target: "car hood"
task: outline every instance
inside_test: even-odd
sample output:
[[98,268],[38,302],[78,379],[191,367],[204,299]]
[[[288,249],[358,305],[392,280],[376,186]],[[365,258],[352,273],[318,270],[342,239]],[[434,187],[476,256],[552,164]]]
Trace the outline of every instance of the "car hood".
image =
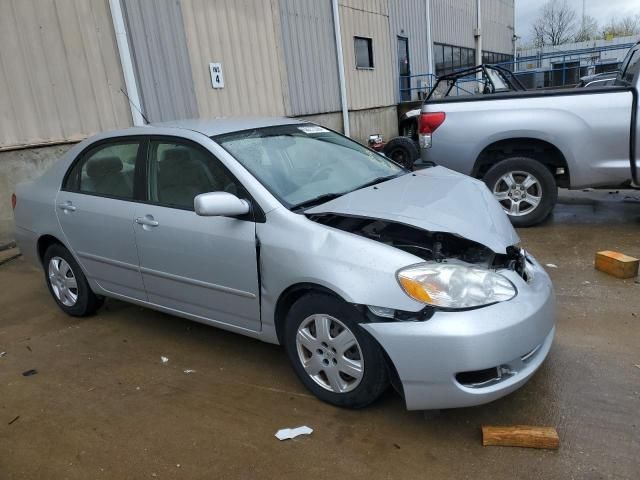
[[333,200],[307,210],[306,214],[320,214],[327,213],[374,218],[402,223],[433,232],[447,232],[484,245],[497,253],[506,253],[506,248],[519,242],[519,238],[502,208],[485,185],[480,181],[442,167],[435,167],[417,171],[376,185],[351,192]]

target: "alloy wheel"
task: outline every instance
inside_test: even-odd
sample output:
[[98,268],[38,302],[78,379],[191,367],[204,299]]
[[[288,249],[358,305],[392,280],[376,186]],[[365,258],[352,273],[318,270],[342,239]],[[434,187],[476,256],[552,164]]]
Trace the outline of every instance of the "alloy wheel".
[[535,210],[539,205],[543,195],[541,183],[535,176],[528,172],[522,171],[511,171],[501,176],[495,184],[493,190],[493,194],[508,215],[517,217],[529,214]]
[[52,291],[59,302],[68,307],[75,305],[78,299],[78,290],[77,281],[74,273],[67,261],[60,257],[54,255],[49,262],[48,269],[48,276]]
[[353,332],[343,323],[329,315],[316,314],[310,316],[303,320],[298,328],[296,336],[296,346],[299,359],[305,371],[314,382],[326,390],[336,393],[345,393],[354,390],[360,383],[364,374],[364,359],[361,348]]

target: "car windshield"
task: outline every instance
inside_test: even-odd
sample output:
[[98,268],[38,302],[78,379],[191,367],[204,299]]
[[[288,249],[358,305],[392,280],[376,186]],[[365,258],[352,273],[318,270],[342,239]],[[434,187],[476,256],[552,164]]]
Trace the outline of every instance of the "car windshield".
[[313,206],[352,191],[405,174],[406,170],[383,156],[341,135],[314,124],[294,124],[255,129],[216,136],[212,139],[217,142],[248,170],[274,195],[288,208],[297,209]]

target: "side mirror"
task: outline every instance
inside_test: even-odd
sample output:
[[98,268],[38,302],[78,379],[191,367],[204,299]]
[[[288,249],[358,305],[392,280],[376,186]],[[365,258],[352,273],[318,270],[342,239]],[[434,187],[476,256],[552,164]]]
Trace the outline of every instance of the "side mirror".
[[201,194],[195,197],[194,202],[194,209],[196,214],[200,216],[222,216],[233,217],[247,214],[250,210],[250,206],[248,202],[240,199],[231,193],[225,192],[211,192]]

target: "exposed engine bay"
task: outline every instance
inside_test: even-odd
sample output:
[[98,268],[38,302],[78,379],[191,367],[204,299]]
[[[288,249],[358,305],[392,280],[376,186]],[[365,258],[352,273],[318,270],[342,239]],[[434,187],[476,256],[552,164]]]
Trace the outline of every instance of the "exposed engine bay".
[[487,247],[478,243],[447,232],[433,232],[396,222],[371,218],[333,214],[317,214],[308,216],[312,221],[371,239],[405,251],[428,261],[442,262],[449,259],[453,259],[494,269],[509,269],[515,271],[522,277],[526,279],[526,259],[523,250],[516,246],[507,247],[507,254],[497,254]]

